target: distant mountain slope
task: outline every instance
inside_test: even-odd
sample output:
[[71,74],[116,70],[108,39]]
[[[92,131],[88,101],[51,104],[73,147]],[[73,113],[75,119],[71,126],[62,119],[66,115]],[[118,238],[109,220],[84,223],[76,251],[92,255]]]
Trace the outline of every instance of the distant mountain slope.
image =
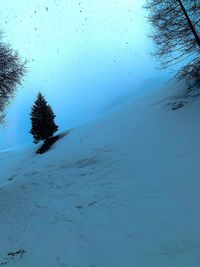
[[106,113],[97,120],[81,126],[71,131],[69,135],[59,141],[48,153],[41,155],[34,154],[35,146],[27,146],[20,150],[4,151],[0,153],[1,170],[0,185],[0,235],[1,239],[0,260],[0,266],[13,267],[149,267],[200,267],[200,236],[199,232],[200,218],[199,210],[200,196],[200,177],[199,173],[200,159],[200,105],[199,100],[173,112],[169,106],[170,98],[180,87],[168,84],[164,88],[144,93],[121,106],[116,110]]
[[106,112],[111,110],[117,108],[122,105],[127,104],[127,102],[132,101],[132,99],[135,99],[139,97],[144,93],[145,94],[151,92],[152,90],[155,91],[155,89],[159,88],[165,84],[166,82],[167,84],[168,79],[168,78],[164,76],[162,77],[154,77],[150,79],[145,80],[137,87],[133,89],[132,87],[131,90],[129,93],[122,95],[121,95],[112,101],[103,109],[103,112]]

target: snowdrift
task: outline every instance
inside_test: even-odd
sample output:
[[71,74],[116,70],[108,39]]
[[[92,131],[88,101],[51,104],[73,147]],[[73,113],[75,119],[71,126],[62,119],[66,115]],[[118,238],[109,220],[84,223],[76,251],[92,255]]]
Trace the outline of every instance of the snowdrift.
[[171,97],[180,89],[181,85],[166,84],[163,88],[138,92],[130,99],[109,109],[96,120],[71,130],[67,136],[57,142],[49,152],[41,155],[35,155],[36,148],[33,144],[17,149],[0,152],[1,171],[0,180],[0,235],[1,239],[0,252],[0,265],[8,267],[167,267],[200,267],[200,234],[199,230],[200,220],[199,210],[200,200],[200,176],[199,172],[200,160],[200,100],[196,100],[175,111],[171,109]]

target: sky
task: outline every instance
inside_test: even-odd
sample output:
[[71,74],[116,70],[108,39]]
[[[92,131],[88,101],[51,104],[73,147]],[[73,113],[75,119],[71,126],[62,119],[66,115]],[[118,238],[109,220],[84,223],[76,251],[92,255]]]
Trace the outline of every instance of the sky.
[[31,126],[29,115],[38,91],[42,92],[56,114],[56,121],[61,131],[71,128],[93,118],[98,114],[111,102],[118,97],[135,90],[144,81],[160,74],[155,68],[157,63],[151,56],[152,42],[147,36],[149,28],[145,16],[145,11],[141,8],[145,1],[131,0],[77,0],[9,0],[1,1],[0,26],[4,33],[4,41],[10,43],[14,49],[18,50],[21,58],[28,60],[27,73],[21,86],[18,86],[16,97],[7,110],[7,118],[6,125],[0,129],[0,147],[4,148],[23,144],[32,141],[32,137],[29,132]]

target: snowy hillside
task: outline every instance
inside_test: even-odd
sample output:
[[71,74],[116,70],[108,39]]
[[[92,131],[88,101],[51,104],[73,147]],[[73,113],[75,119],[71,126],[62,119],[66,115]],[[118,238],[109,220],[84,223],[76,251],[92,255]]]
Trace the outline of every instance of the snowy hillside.
[[175,87],[170,90],[165,85],[165,88],[153,90],[144,94],[140,93],[125,103],[116,106],[103,114],[98,120],[88,123],[70,131],[69,135],[57,142],[52,150],[45,154],[35,155],[36,145],[25,146],[20,149],[11,151],[1,151],[0,156],[1,167],[0,190],[0,235],[1,239],[0,260],[0,265],[8,267],[200,267],[200,233],[199,229],[200,221],[199,209],[200,203],[200,104],[198,100],[172,112],[170,105],[170,96],[176,93]]

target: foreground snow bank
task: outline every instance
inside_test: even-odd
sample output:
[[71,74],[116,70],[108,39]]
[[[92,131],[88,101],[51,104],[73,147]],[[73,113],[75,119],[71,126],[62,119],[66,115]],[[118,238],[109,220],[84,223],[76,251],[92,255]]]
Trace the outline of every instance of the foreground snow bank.
[[72,130],[69,135],[59,141],[52,150],[42,155],[36,155],[32,146],[26,147],[20,150],[4,151],[0,153],[1,168],[0,189],[0,205],[1,209],[0,224],[1,247],[0,252],[0,265],[20,267],[139,267],[195,267],[200,266],[200,238],[199,233],[200,217],[199,213],[200,193],[200,178],[199,174],[200,158],[200,125],[199,121],[200,105],[199,100],[173,112],[168,104],[170,102],[168,90],[172,96],[174,91],[169,88],[164,88],[138,95],[130,101],[119,105],[94,122],[89,123]]

